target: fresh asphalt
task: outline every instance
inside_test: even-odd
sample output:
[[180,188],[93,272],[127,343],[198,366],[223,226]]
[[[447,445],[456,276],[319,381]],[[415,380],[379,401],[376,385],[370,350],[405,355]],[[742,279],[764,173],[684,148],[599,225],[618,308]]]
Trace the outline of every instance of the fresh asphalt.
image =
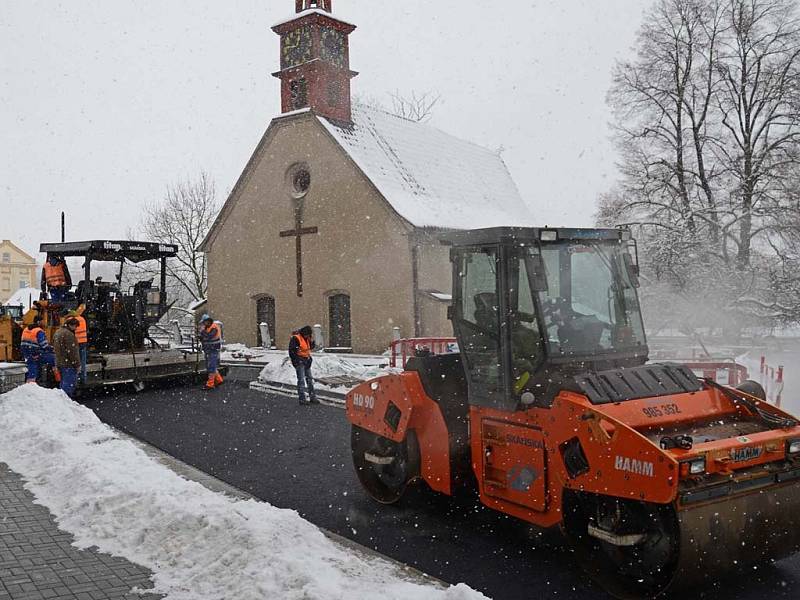
[[[304,406],[285,396],[269,395],[232,384],[209,392],[185,385],[163,386],[137,393],[122,388],[82,399],[102,420],[226,482],[276,506],[293,509],[313,523],[452,584],[463,582],[497,600],[556,598],[605,598],[604,594],[580,572],[557,530],[541,531],[483,507],[468,498],[454,500],[421,487],[408,494],[398,506],[380,506],[363,493],[352,466],[350,451],[350,427],[342,408],[322,405]],[[711,582],[706,590],[694,590],[690,597],[759,599],[765,597],[794,599],[800,596],[800,555],[759,569],[750,568],[720,584]]]

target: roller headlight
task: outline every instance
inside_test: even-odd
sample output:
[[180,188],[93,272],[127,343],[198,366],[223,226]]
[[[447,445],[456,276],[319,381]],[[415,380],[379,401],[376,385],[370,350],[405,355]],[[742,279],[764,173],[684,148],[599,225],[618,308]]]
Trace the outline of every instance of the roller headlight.
[[796,439],[792,440],[787,440],[787,454],[800,454],[800,439]]
[[690,475],[701,475],[705,473],[706,469],[706,462],[704,457],[701,457],[687,461],[688,467],[688,471]]

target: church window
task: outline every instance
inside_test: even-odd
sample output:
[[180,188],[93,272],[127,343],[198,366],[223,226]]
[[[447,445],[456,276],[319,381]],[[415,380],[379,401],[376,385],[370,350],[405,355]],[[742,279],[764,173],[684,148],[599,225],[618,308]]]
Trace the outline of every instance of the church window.
[[350,350],[352,347],[351,324],[351,300],[349,294],[342,292],[337,292],[328,296],[329,330],[329,347],[345,350]]
[[311,186],[311,171],[309,171],[308,166],[309,165],[301,164],[292,165],[289,169],[288,178],[292,194],[296,198],[301,198],[307,194],[309,189]]
[[292,107],[295,110],[301,109],[308,106],[308,90],[306,78],[301,78],[290,83],[290,88]]
[[330,81],[327,87],[327,102],[330,107],[335,107],[339,105],[341,98],[341,86],[340,82],[336,81]]
[[6,252],[5,251],[2,255],[2,262],[7,263],[8,263],[11,261],[11,257],[10,253]]
[[273,344],[276,337],[276,324],[275,301],[274,297],[267,295],[256,298],[256,313],[257,345],[262,347],[263,341],[260,324],[266,322]]

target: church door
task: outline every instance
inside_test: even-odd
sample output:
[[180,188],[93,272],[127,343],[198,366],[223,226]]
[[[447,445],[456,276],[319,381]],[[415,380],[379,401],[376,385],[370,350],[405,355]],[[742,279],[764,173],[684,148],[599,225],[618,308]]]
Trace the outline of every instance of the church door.
[[274,344],[276,335],[275,308],[275,299],[271,296],[263,296],[257,299],[256,306],[256,321],[258,347],[260,347],[263,341],[259,325],[262,323],[267,323],[269,328],[269,332]]
[[328,346],[334,348],[348,349],[352,348],[351,327],[351,309],[350,296],[344,293],[337,293],[328,297],[329,311],[329,324],[330,338]]

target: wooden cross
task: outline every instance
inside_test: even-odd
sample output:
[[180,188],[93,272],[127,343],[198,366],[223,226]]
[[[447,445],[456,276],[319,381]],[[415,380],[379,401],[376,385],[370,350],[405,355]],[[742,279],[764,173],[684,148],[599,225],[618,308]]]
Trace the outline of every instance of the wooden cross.
[[302,217],[302,208],[299,202],[295,209],[295,229],[280,232],[280,237],[295,237],[296,255],[297,297],[303,297],[303,281],[302,258],[302,235],[318,234],[318,227],[309,227],[303,228]]

